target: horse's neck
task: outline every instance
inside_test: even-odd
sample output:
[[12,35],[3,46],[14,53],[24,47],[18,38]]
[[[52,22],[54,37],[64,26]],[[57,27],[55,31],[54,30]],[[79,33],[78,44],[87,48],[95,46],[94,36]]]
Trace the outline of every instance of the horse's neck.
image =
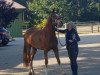
[[52,24],[52,21],[50,20],[48,20],[44,28],[48,34],[53,35],[55,35],[55,30]]

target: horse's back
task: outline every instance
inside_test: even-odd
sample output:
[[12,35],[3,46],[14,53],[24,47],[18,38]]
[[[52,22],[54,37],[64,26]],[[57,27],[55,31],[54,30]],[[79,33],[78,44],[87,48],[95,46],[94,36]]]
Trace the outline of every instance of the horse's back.
[[24,36],[28,35],[28,36],[32,34],[32,32],[33,32],[38,29],[35,29],[37,28],[32,27],[30,28],[25,32]]
[[42,29],[38,29],[33,27],[31,28],[29,28],[26,32],[24,36],[24,41],[25,41],[29,44],[36,47],[42,45],[41,42],[43,42],[44,35],[45,35],[43,30]]

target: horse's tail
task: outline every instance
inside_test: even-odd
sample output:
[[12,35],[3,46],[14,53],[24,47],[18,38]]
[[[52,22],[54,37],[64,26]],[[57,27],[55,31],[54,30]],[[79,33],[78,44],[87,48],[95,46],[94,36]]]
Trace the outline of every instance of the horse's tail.
[[29,47],[24,37],[24,43],[23,56],[23,66],[28,67],[29,66],[30,58],[30,50],[28,50],[29,48],[27,47]]

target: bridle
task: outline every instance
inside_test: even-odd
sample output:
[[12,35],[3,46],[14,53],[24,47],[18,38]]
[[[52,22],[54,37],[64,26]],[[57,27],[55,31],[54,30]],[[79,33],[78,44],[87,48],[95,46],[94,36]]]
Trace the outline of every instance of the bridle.
[[[60,38],[59,31],[57,31],[58,39],[58,41],[61,46],[65,46],[67,44],[62,44],[60,40]],[[59,18],[55,19],[54,22],[55,22],[59,21],[60,17],[59,17],[56,13],[56,17],[57,15]],[[60,26],[58,25],[54,27],[58,28]]]

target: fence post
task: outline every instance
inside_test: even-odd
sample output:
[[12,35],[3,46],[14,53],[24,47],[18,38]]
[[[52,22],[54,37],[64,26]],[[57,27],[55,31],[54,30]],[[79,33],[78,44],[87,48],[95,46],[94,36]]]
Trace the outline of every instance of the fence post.
[[98,23],[98,32],[100,32],[99,28],[100,28],[99,24],[100,26],[100,23]]
[[91,28],[92,32],[93,34],[93,23]]

